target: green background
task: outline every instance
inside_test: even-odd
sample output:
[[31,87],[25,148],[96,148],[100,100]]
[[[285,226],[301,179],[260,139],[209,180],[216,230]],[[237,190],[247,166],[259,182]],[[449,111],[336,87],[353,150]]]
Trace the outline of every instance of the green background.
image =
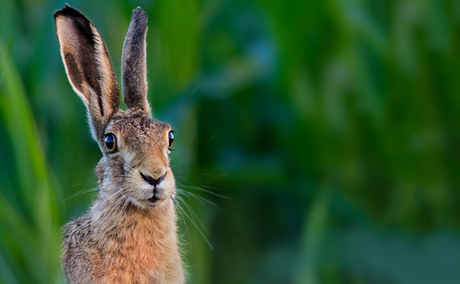
[[[171,123],[176,132],[173,168],[183,197],[179,222],[189,283],[418,283],[460,283],[460,124],[460,2],[433,0],[412,1],[356,0],[155,0],[69,1],[70,5],[80,10],[91,19],[107,44],[117,74],[120,79],[121,51],[132,9],[141,6],[149,17],[148,45],[149,95],[155,118]],[[64,283],[59,262],[60,228],[64,223],[84,213],[98,193],[93,169],[102,155],[89,133],[85,107],[68,83],[60,56],[52,14],[66,2],[43,0],[0,1],[0,283]]]

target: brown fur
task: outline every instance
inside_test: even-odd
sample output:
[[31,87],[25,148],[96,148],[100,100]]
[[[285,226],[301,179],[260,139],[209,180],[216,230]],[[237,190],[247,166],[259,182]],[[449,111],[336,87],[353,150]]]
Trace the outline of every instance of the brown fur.
[[[87,107],[94,139],[99,143],[103,156],[96,168],[95,172],[98,178],[99,196],[85,215],[65,225],[64,232],[63,259],[65,275],[70,283],[185,283],[176,230],[176,216],[174,201],[176,193],[174,177],[170,167],[169,150],[170,143],[169,136],[171,129],[170,125],[152,119],[146,96],[145,35],[147,22],[145,13],[137,7],[134,11],[124,48],[124,59],[139,65],[138,72],[124,70],[123,78],[126,89],[136,86],[136,90],[123,90],[124,100],[130,102],[127,111],[118,110],[119,96],[118,84],[113,71],[109,56],[101,37],[88,19],[76,10],[67,6],[55,14],[56,26],[63,59],[70,82]],[[108,134],[116,137],[116,151],[109,149],[104,140]],[[138,43],[140,39],[141,48],[130,46],[131,41]],[[97,80],[89,76],[100,76]]]

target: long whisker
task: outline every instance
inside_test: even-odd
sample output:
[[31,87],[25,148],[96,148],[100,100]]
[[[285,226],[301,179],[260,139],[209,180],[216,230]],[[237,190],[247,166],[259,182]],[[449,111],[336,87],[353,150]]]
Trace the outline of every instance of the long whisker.
[[202,222],[201,222],[196,214],[189,205],[185,202],[184,203],[184,204],[189,211],[191,215],[191,217],[192,217],[196,220],[199,225],[201,225],[201,226],[205,232],[209,234],[208,230],[206,228]]
[[208,204],[213,206],[218,209],[223,210],[221,206],[217,205],[218,204],[205,198],[199,195],[192,192],[187,192],[187,195],[191,197],[192,197],[198,201],[203,205],[205,205],[204,202],[208,203]]
[[178,199],[176,203],[175,201],[175,206],[177,207],[178,211],[178,216],[181,223],[185,228],[188,232],[188,228],[186,223],[184,219],[183,220],[183,215],[181,214],[183,214],[181,210],[183,210],[179,202],[179,201]]
[[85,194],[91,192],[97,191],[98,189],[98,187],[94,187],[94,188],[87,189],[83,189],[74,194],[69,197],[62,200],[62,202],[68,201],[68,200],[80,195]]
[[[182,149],[181,149],[179,153],[173,157],[173,158],[170,163],[172,165],[170,166],[175,166],[178,161],[182,160],[183,157],[190,152],[190,151]],[[177,171],[177,169],[175,169],[175,174]]]
[[198,202],[204,206],[207,205],[204,203],[206,203],[213,206],[218,209],[223,211],[222,207],[221,207],[216,203],[209,200],[199,195],[192,192],[187,191],[183,190],[181,194],[188,197],[193,198],[198,201]]
[[231,199],[230,197],[215,193],[210,190],[202,188],[203,187],[193,186],[183,185],[178,183],[180,186],[184,188],[197,190],[205,192],[221,198],[226,199]]
[[[188,219],[189,219],[199,232],[205,240],[211,249],[213,249],[213,247],[202,231],[201,231],[197,225],[188,214],[184,211],[183,212]],[[184,204],[186,204],[185,202]]]
[[178,197],[176,204],[178,211],[179,215],[178,213],[179,218],[185,229],[185,231],[188,236],[189,244],[192,245],[190,233],[187,222],[186,222],[183,211],[185,210],[180,206],[180,202],[178,201],[183,201],[181,197]]

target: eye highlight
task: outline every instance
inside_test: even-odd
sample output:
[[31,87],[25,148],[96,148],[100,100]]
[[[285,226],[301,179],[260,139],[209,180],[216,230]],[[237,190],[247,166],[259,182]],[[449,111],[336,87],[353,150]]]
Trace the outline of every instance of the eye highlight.
[[113,153],[117,151],[117,143],[116,136],[112,133],[110,133],[106,135],[104,141],[106,146],[109,151],[109,153]]
[[168,135],[169,141],[169,147],[168,147],[170,150],[173,143],[174,139],[174,135],[172,130],[171,130]]

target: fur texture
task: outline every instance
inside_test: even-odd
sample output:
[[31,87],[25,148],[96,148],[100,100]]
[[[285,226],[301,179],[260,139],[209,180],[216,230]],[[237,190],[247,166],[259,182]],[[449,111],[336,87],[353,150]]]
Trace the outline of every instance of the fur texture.
[[170,167],[171,128],[168,124],[152,119],[147,99],[145,39],[147,27],[147,17],[140,8],[134,9],[123,49],[123,98],[128,108],[127,112],[119,109],[119,88],[106,47],[97,31],[89,20],[78,11],[66,5],[62,10],[56,12],[54,16],[63,60],[70,83],[87,107],[93,136],[98,143],[103,155],[95,170],[98,179],[99,191],[98,197],[85,215],[65,225],[64,231],[63,260],[66,277],[70,283],[184,283],[184,275],[179,250],[176,229],[176,214],[174,204],[176,192],[174,177]]

